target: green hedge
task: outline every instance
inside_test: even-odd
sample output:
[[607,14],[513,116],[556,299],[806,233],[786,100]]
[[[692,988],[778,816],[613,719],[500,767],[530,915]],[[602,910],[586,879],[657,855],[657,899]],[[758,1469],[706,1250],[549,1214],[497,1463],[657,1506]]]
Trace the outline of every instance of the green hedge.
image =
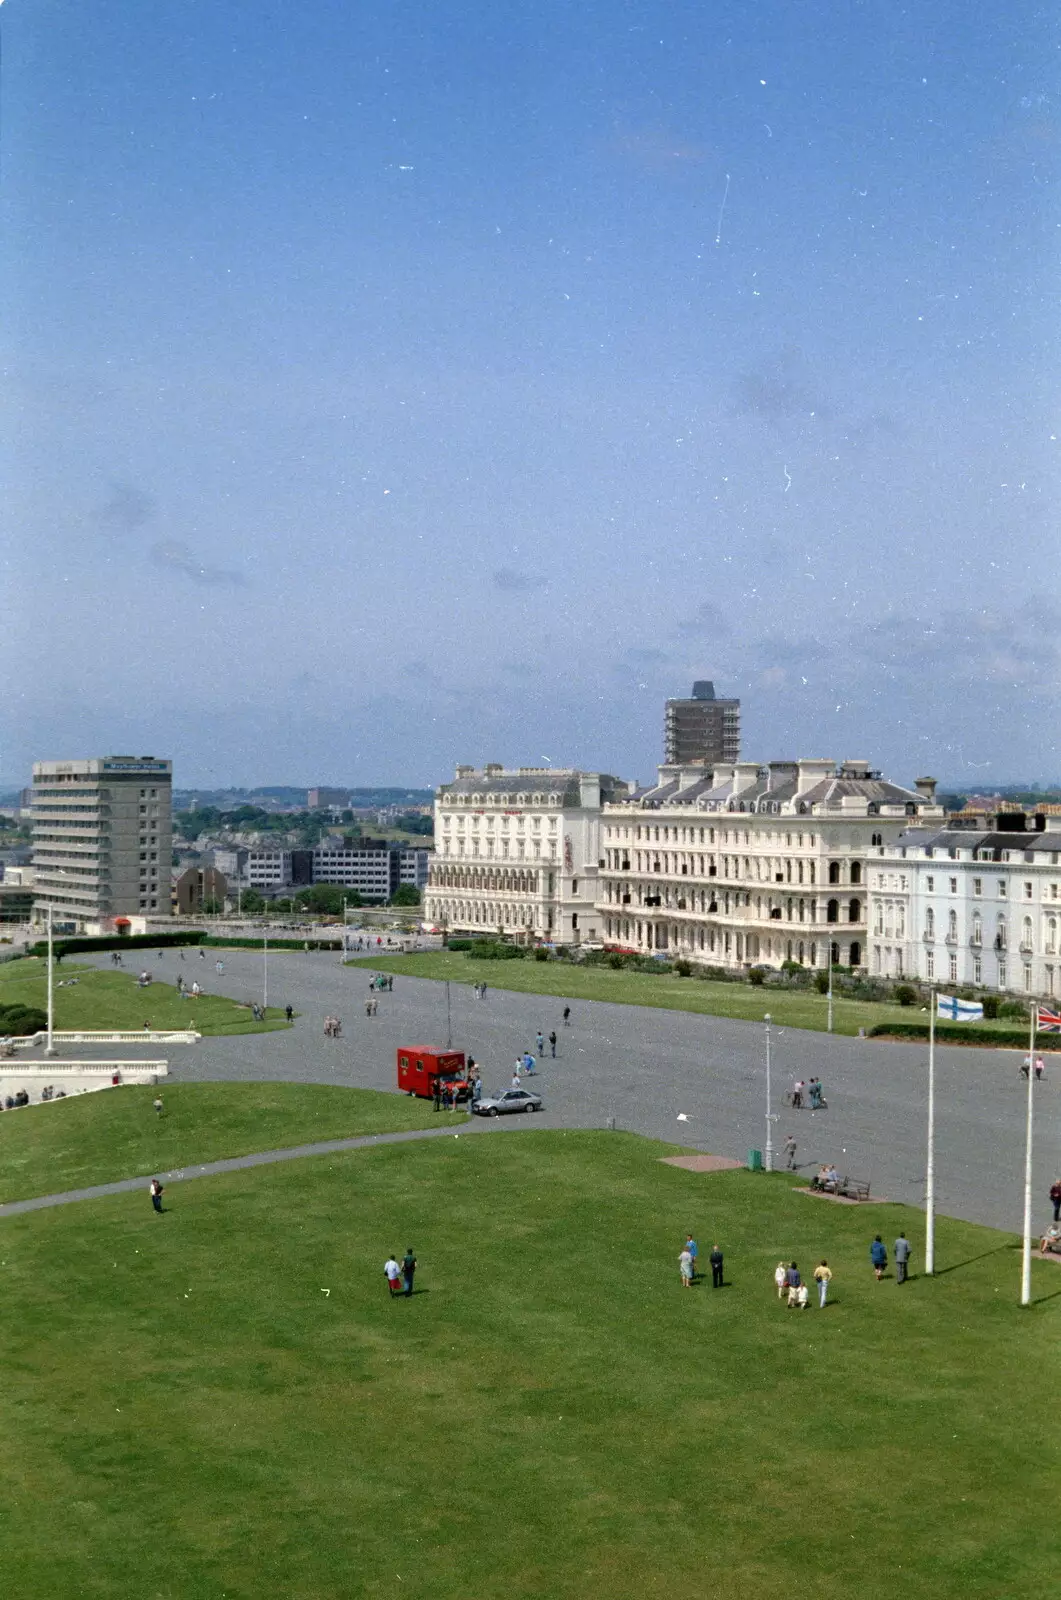
[[[326,950],[339,951],[343,948],[341,940],[315,940],[285,939],[268,937],[268,946],[269,950]],[[239,948],[262,949],[265,941],[263,937],[251,938],[215,936],[203,936],[198,942],[203,946],[219,948]]]
[[[1001,1048],[1028,1048],[1029,1028],[1015,1028],[983,1030],[974,1025],[966,1026],[938,1022],[935,1031],[937,1039],[946,1042]],[[929,1024],[897,1021],[879,1024],[870,1029],[869,1037],[888,1037],[928,1041]],[[1037,1034],[1036,1050],[1061,1050],[1061,1034]]]
[[523,959],[525,952],[523,947],[499,941],[478,940],[472,943],[469,954],[478,959],[491,959],[502,960]]
[[[206,935],[200,930],[187,930],[148,935],[111,935],[100,937],[72,937],[53,940],[54,953],[58,958],[75,954],[141,948],[158,948],[195,945],[206,941]],[[27,950],[27,954],[41,957],[47,955],[47,940],[40,940]]]
[[17,1003],[9,1005],[0,1006],[0,1035],[21,1036],[31,1035],[44,1031],[48,1025],[46,1013],[36,1008]]

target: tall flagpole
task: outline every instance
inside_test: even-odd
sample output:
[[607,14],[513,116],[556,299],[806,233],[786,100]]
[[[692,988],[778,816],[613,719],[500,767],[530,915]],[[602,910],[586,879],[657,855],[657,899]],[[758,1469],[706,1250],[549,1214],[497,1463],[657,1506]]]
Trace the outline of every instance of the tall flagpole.
[[48,909],[47,932],[47,1030],[45,1054],[50,1057],[56,1054],[53,1039],[54,1017],[54,957],[53,934],[53,906],[49,902]]
[[925,1272],[929,1277],[934,1274],[935,1193],[935,1165],[934,1142],[935,1118],[935,1028],[937,995],[934,987],[930,993],[927,1134],[926,1212]]
[[1030,1030],[1026,1119],[1026,1142],[1021,1296],[1021,1306],[1028,1306],[1031,1301],[1031,1251],[1032,1195],[1033,1113],[1034,1057],[1037,1019],[1037,1005],[1034,1001],[1030,1008]]

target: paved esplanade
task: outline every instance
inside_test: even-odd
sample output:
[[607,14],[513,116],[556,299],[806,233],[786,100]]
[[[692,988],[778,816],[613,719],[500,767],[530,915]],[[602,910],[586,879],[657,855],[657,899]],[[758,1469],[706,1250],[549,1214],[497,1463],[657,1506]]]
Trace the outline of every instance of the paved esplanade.
[[[663,1140],[740,1158],[765,1143],[764,1026],[656,1009],[521,994],[490,988],[481,1002],[465,984],[450,984],[453,1047],[470,1051],[481,1065],[486,1090],[508,1087],[516,1054],[535,1049],[535,1032],[558,1032],[558,1060],[546,1056],[534,1086],[546,1102],[535,1126],[602,1127],[614,1116],[617,1126]],[[205,1040],[167,1051],[172,1081],[267,1080],[326,1083],[394,1090],[397,1046],[446,1043],[446,997],[443,983],[395,975],[393,993],[379,993],[377,1017],[365,1017],[370,969],[340,966],[337,954],[269,951],[269,1004],[291,1004],[300,1015],[293,1029]],[[772,1031],[775,1166],[784,1165],[780,1146],[791,1131],[798,1141],[796,1160],[805,1176],[827,1159],[891,1199],[920,1206],[924,1197],[927,1044],[907,1046],[775,1027]],[[1017,1067],[1024,1052],[941,1047],[937,1048],[937,1204],[940,1212],[1019,1232],[1023,1209],[1025,1086]],[[1050,1218],[1045,1195],[1061,1163],[1061,1056],[1047,1055],[1046,1081],[1036,1086],[1035,1227]],[[262,999],[262,952],[224,950],[225,974],[195,959],[194,974],[208,991],[248,1001]],[[785,1110],[783,1096],[795,1078],[822,1077],[830,1110],[818,1113]],[[193,966],[168,949],[162,959],[145,950],[143,963],[169,983]],[[323,1019],[330,1013],[342,1018],[343,1034],[337,1041],[323,1038]],[[572,1007],[572,1027],[562,1027],[563,1005]]]

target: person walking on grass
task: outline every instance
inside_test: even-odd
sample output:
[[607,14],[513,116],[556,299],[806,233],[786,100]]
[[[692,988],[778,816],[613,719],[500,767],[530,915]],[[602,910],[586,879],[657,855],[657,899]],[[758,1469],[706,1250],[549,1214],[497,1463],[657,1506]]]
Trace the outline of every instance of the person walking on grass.
[[779,1300],[784,1299],[786,1290],[787,1278],[787,1268],[784,1262],[780,1261],[774,1271],[774,1280]]
[[723,1269],[724,1257],[719,1245],[715,1242],[709,1257],[712,1273],[712,1288],[724,1287]]
[[157,1178],[153,1178],[149,1186],[149,1191],[151,1196],[152,1206],[156,1213],[162,1214],[163,1210],[162,1201],[163,1187]]
[[693,1259],[686,1247],[680,1254],[678,1262],[682,1287],[691,1287],[693,1279]]
[[887,1252],[880,1235],[876,1235],[870,1247],[870,1257],[877,1281],[881,1281],[887,1266]]
[[402,1280],[402,1269],[392,1252],[385,1263],[384,1271],[388,1284],[389,1292],[391,1299],[401,1294]]
[[404,1296],[409,1297],[413,1294],[414,1276],[417,1265],[417,1261],[411,1245],[407,1250],[402,1262],[402,1276],[404,1287]]
[[688,1252],[691,1258],[692,1264],[692,1276],[694,1281],[698,1274],[698,1246],[694,1237],[690,1234],[686,1238],[685,1248]]
[[813,1275],[818,1287],[818,1294],[819,1308],[824,1309],[826,1305],[829,1284],[833,1275],[824,1258],[815,1269]]
[[910,1245],[904,1233],[900,1233],[894,1244],[894,1255],[897,1285],[907,1281],[908,1275],[908,1265],[911,1249]]
[[787,1300],[787,1308],[791,1309],[799,1307],[799,1291],[802,1285],[802,1279],[796,1263],[793,1259],[786,1272]]

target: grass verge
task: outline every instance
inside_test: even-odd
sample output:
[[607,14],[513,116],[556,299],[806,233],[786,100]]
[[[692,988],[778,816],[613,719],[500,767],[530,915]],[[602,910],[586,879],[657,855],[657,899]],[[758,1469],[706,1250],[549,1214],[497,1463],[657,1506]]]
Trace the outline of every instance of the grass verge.
[[[662,1008],[761,1022],[767,1011],[780,1026],[825,1032],[827,1025],[827,999],[815,993],[679,977],[670,973],[652,974],[530,960],[481,960],[462,952],[439,951],[407,955],[358,958],[350,964],[430,979],[449,980],[470,985],[482,981],[494,988],[578,1000],[591,1000]],[[920,1012],[894,1004],[846,1000],[834,997],[834,1033],[856,1036],[859,1029],[918,1019]],[[1011,1022],[978,1024],[977,1042],[991,1044],[993,1034],[1011,1029]]]
[[[161,1218],[136,1194],[11,1219],[3,1224],[0,1332],[6,1359],[0,1395],[0,1561],[13,1596],[210,1600],[271,1594],[318,1600],[342,1596],[698,1600],[706,1593],[775,1600],[779,1584],[796,1600],[891,1600],[898,1589],[928,1600],[1047,1593],[1056,1569],[1056,1532],[1042,1493],[1060,1469],[1057,1422],[1038,1381],[1054,1368],[1061,1282],[1055,1268],[1035,1266],[1036,1308],[1016,1308],[1018,1262],[1011,1237],[941,1220],[937,1278],[875,1282],[866,1249],[873,1230],[913,1232],[917,1216],[899,1207],[849,1210],[794,1194],[784,1178],[734,1172],[703,1177],[659,1164],[663,1148],[620,1134],[512,1132],[359,1152],[175,1186]],[[780,1256],[806,1267],[825,1255],[835,1271],[832,1305],[799,1314],[778,1305],[770,1274]],[[688,1227],[725,1246],[728,1288],[679,1288],[676,1256]],[[421,1260],[414,1297],[389,1302],[382,1259],[412,1244]]]
[[[208,1036],[261,1032],[288,1026],[281,1008],[268,1008],[264,1023],[255,1022],[248,1007],[223,997],[206,994],[183,1001],[173,985],[158,981],[149,952],[136,951],[137,969],[150,971],[154,981],[142,990],[131,973],[97,969],[67,961],[56,967],[54,997],[56,1030],[116,1030],[141,1029],[146,1020],[155,1029],[194,1029]],[[47,1010],[47,960],[29,958],[0,966],[0,1005],[20,1003]],[[197,961],[186,963],[188,984],[197,979],[208,987],[209,971]],[[179,960],[179,952],[167,951],[167,974]],[[70,977],[78,981],[67,987]]]
[[[339,1087],[277,1083],[175,1083],[154,1087],[129,1085],[20,1109],[0,1116],[0,1203],[267,1150],[320,1141],[440,1125],[429,1103],[395,1094]],[[163,1116],[152,1109],[156,1094],[164,1100]]]

